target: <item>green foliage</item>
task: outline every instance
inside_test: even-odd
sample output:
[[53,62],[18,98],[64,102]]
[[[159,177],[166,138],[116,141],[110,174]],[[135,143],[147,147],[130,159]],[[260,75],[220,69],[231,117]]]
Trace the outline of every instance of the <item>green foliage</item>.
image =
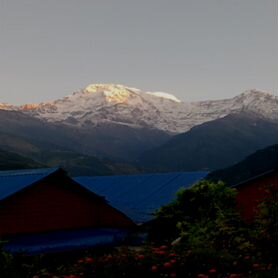
[[16,275],[16,271],[14,268],[13,259],[12,255],[9,254],[1,250],[1,246],[2,244],[0,241],[0,270],[1,278],[8,278],[17,277]]
[[38,168],[45,167],[43,164],[36,162],[29,158],[19,155],[15,153],[5,151],[0,149],[0,170],[6,170],[23,169]]
[[[255,248],[249,239],[250,236],[236,209],[236,190],[228,187],[222,182],[214,183],[204,180],[195,185],[190,189],[183,189],[178,192],[176,200],[170,204],[160,209],[157,213],[157,223],[166,223],[164,229],[160,229],[160,238],[163,230],[166,238],[171,234],[170,241],[176,236],[181,236],[183,244],[193,249],[204,248],[204,247],[217,250],[239,250],[243,252],[247,252]],[[154,232],[151,237],[156,237]]]
[[270,240],[277,240],[278,222],[277,220],[278,216],[278,193],[277,189],[273,188],[269,188],[268,191],[268,197],[261,203],[259,207],[260,209],[257,218],[256,222],[258,226],[258,229],[263,233],[260,235],[264,235]]

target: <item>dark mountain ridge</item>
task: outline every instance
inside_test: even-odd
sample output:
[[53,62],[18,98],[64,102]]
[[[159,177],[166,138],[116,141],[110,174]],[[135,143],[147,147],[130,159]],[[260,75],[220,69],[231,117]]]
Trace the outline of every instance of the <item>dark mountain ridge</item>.
[[[0,135],[3,134],[7,136],[20,138],[21,142],[23,140],[37,146],[41,149],[52,150],[59,150],[61,149],[79,153],[85,155],[96,156],[102,159],[110,159],[120,161],[129,161],[133,159],[143,152],[153,148],[167,141],[171,136],[167,133],[156,129],[140,128],[133,128],[122,125],[104,124],[96,126],[79,127],[47,122],[17,111],[10,111],[0,110]],[[5,140],[6,148],[11,147],[9,140]],[[4,144],[0,137],[0,146]],[[14,144],[12,147],[16,147]],[[22,151],[25,151],[23,147]]]
[[263,149],[259,150],[252,154],[246,157],[245,159],[230,167],[214,171],[209,174],[206,178],[212,181],[223,181],[229,185],[234,185],[251,178],[255,176],[258,176],[262,174],[275,169],[278,171],[278,144],[276,144]]
[[214,170],[226,167],[235,163],[257,150],[278,142],[278,124],[274,122],[252,113],[238,113],[231,114],[223,118],[219,119],[194,127],[188,132],[175,136],[165,144],[151,151],[145,153],[140,159],[138,163],[140,166],[159,171],[174,171]]
[[34,161],[32,159],[21,156],[15,153],[5,151],[0,149],[0,171],[7,170],[25,169],[29,169],[40,168],[44,167],[44,165]]

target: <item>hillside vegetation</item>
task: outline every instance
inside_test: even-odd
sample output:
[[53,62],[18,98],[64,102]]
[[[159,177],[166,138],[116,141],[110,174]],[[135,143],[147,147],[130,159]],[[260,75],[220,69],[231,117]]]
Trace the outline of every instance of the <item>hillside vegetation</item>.
[[21,156],[17,154],[1,150],[0,151],[0,170],[7,170],[22,169],[39,168],[44,167],[44,165],[34,161],[31,159]]

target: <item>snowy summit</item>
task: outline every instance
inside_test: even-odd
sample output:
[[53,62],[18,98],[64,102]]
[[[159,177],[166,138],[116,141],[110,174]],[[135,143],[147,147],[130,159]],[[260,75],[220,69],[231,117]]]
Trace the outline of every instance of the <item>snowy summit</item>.
[[148,128],[161,130],[170,133],[175,134],[184,132],[197,125],[225,116],[229,114],[243,111],[256,113],[263,117],[274,120],[278,118],[276,111],[278,106],[278,97],[267,93],[256,90],[247,91],[231,99],[193,102],[185,102],[178,99],[174,95],[162,92],[144,92],[138,89],[118,84],[92,84],[83,89],[63,98],[51,102],[47,102],[39,104],[25,105],[18,107],[0,104],[0,109],[13,110],[18,110],[30,115],[49,122],[60,123],[87,128],[98,125],[105,125],[109,124],[118,125],[124,125],[136,128]]

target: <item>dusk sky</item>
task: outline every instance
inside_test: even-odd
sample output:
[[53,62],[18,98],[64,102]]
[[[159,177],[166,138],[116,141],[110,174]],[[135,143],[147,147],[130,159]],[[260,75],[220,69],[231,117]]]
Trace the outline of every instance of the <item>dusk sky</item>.
[[16,104],[45,101],[59,98],[85,87],[91,83],[116,83],[151,91],[162,91],[170,93],[185,101],[224,98],[235,96],[245,90],[254,88],[277,94],[278,80],[278,43],[277,0],[142,0],[138,1],[126,0],[98,0],[0,0],[0,101]]

